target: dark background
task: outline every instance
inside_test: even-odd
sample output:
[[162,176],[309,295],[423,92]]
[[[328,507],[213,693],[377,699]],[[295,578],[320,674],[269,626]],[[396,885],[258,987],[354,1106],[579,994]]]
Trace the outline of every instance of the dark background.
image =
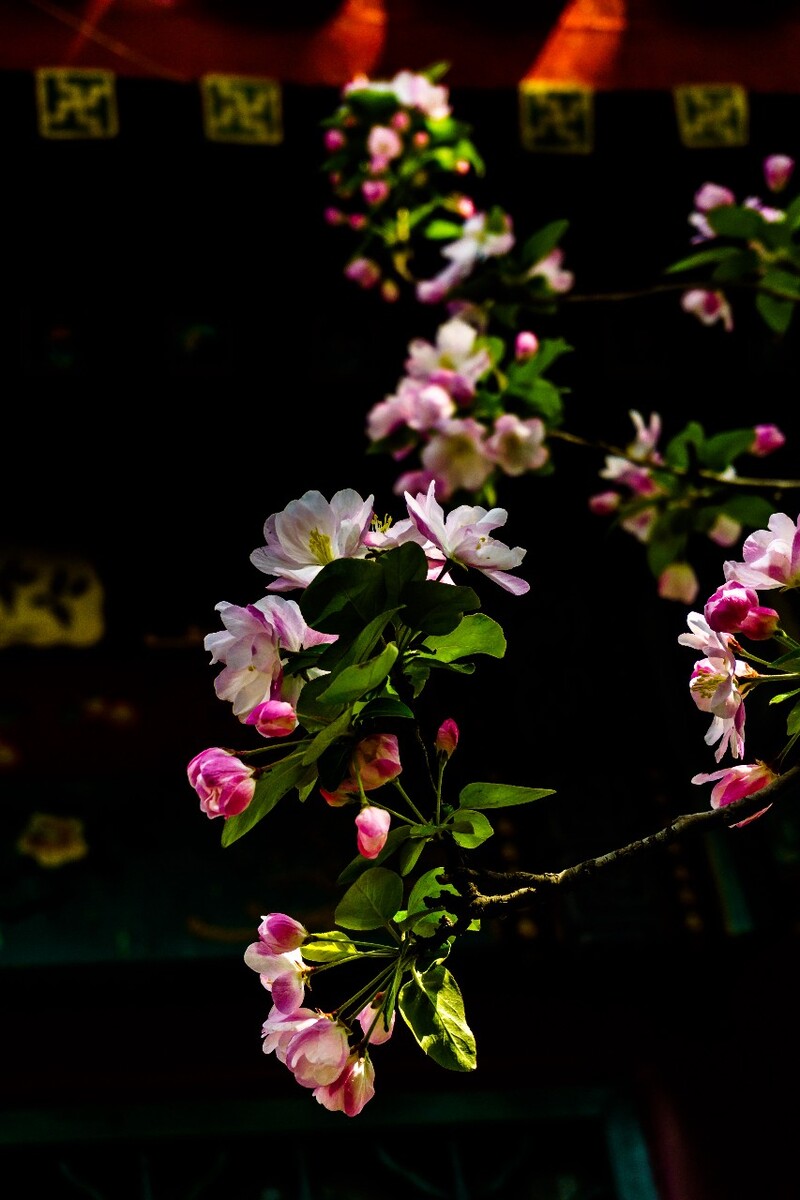
[[[390,310],[341,278],[349,243],[324,224],[319,122],[336,106],[335,88],[285,86],[285,139],[279,147],[213,145],[203,138],[197,89],[155,80],[119,79],[120,134],[112,143],[51,143],[37,137],[30,73],[0,73],[0,110],[7,113],[2,381],[6,426],[1,525],[8,548],[82,555],[104,583],[106,630],[100,644],[84,649],[13,646],[2,650],[3,728],[22,754],[5,773],[1,982],[6,1005],[1,1084],[12,1160],[79,1195],[69,1171],[100,1186],[106,1152],[129,1163],[110,1195],[146,1194],[126,1156],[159,1140],[200,1154],[195,1136],[227,1138],[238,1163],[262,1117],[328,1131],[315,1106],[258,1047],[267,998],[240,960],[262,912],[285,908],[304,918],[328,920],[337,899],[327,859],[332,846],[352,855],[351,831],[316,798],[282,805],[256,833],[225,852],[186,781],[185,764],[198,750],[237,738],[229,708],[216,700],[202,635],[218,627],[214,604],[257,600],[265,583],[248,561],[267,516],[307,490],[352,487],[401,517],[392,464],[365,455],[364,416],[399,380],[408,339],[433,334],[441,316],[404,301]],[[781,811],[739,832],[659,853],[523,918],[490,924],[453,964],[478,1041],[478,1079],[443,1077],[402,1031],[376,1058],[379,1091],[362,1122],[389,1122],[402,1099],[427,1094],[553,1095],[563,1087],[633,1094],[663,1197],[791,1196],[791,1110],[781,1100],[797,1066],[794,969],[798,923],[797,822]],[[447,686],[429,704],[431,725],[452,714],[463,731],[454,773],[557,788],[557,796],[508,820],[487,850],[489,862],[552,870],[645,833],[707,799],[688,779],[714,765],[687,687],[692,654],[677,645],[686,608],[658,599],[639,545],[586,512],[602,457],[557,445],[553,478],[508,481],[499,501],[510,510],[504,540],[526,546],[527,598],[481,587],[484,608],[507,628],[507,660],[481,664],[471,688]],[[762,191],[761,160],[767,152],[799,153],[800,97],[753,94],[747,147],[693,152],[680,145],[667,92],[599,93],[596,150],[589,156],[534,156],[519,148],[514,89],[461,89],[451,99],[488,163],[475,197],[511,210],[520,237],[559,216],[571,220],[564,246],[581,294],[643,288],[687,248],[693,191],[709,178],[743,195]],[[698,325],[670,294],[619,302],[569,303],[538,332],[563,334],[575,348],[553,373],[571,388],[566,428],[618,442],[629,438],[628,408],[660,412],[668,435],[693,416],[712,430],[775,420],[790,439],[764,470],[796,475],[798,356],[796,331],[779,342],[742,309],[734,336]],[[82,816],[91,846],[88,858],[47,873],[13,849],[29,813],[39,810]],[[90,722],[84,701],[97,695],[130,703],[136,719],[120,728]],[[720,582],[723,551],[697,547],[702,599]],[[87,1140],[103,1147],[92,1162],[74,1159]],[[190,1194],[188,1178],[163,1185],[165,1195]],[[567,1142],[578,1100],[559,1125]]]

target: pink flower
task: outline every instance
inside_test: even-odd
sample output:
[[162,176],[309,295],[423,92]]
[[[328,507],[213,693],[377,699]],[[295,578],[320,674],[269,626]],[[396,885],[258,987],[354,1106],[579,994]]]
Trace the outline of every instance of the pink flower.
[[449,759],[454,752],[457,746],[459,738],[459,729],[457,723],[451,718],[447,718],[440,726],[438,730],[435,742],[436,751]]
[[[697,774],[690,781],[695,784],[718,781],[711,794],[711,807],[715,809],[723,807],[744,797],[755,793],[776,780],[778,776],[760,760],[753,764],[742,764],[710,773]],[[768,811],[771,805],[766,807],[732,826],[736,828],[746,825]]]
[[368,805],[361,808],[355,819],[357,830],[357,844],[359,853],[364,857],[370,859],[376,858],[382,850],[386,842],[391,821],[390,815],[386,810],[373,806]]
[[[296,602],[282,597],[268,596],[252,605],[241,607],[224,602],[216,604],[226,630],[207,635],[204,640],[204,648],[211,652],[211,663],[222,662],[224,666],[214,683],[218,698],[231,702],[234,713],[243,723],[254,709],[268,701],[285,701],[294,706],[304,685],[300,675],[283,679],[284,654],[335,641],[337,636],[319,633],[307,625]],[[269,567],[288,570],[286,554],[281,561],[277,550],[269,557],[268,546],[254,554]]]
[[372,158],[379,158],[388,162],[402,154],[403,144],[395,128],[377,125],[371,128],[367,140],[367,150]]
[[409,355],[405,365],[410,377],[442,386],[457,401],[466,401],[474,396],[477,383],[491,368],[492,363],[487,349],[475,350],[477,331],[472,325],[455,316],[438,327],[435,346],[421,338],[413,339],[408,346]]
[[784,513],[773,513],[769,518],[767,530],[759,530],[748,536],[743,545],[743,562],[726,561],[723,566],[725,578],[756,589],[769,589],[800,586],[800,530],[797,523]]
[[453,418],[442,422],[432,434],[421,454],[422,465],[435,477],[444,479],[449,494],[459,490],[476,491],[482,487],[493,471],[495,465],[485,452],[486,429],[478,420],[470,418]]
[[296,1080],[301,1086],[315,1088],[333,1083],[340,1078],[348,1060],[349,1044],[347,1031],[342,1025],[326,1016],[321,1017],[295,1034],[286,1048],[285,1064],[294,1075]]
[[589,497],[588,504],[590,510],[593,514],[603,516],[610,515],[618,510],[622,499],[621,495],[617,492],[610,490]]
[[261,1028],[263,1040],[262,1049],[265,1054],[274,1052],[280,1062],[285,1063],[286,1053],[293,1037],[302,1030],[309,1027],[319,1019],[319,1012],[306,1008],[299,1008],[290,1013],[282,1013],[274,1004]]
[[456,286],[470,275],[476,264],[489,258],[505,255],[512,249],[515,241],[511,216],[505,213],[496,213],[491,216],[484,212],[479,212],[465,221],[459,238],[442,248],[442,254],[450,260],[450,265],[433,279],[420,282],[417,286],[417,298],[421,303],[438,303]]
[[393,1011],[387,1028],[383,1014],[377,1019],[385,993],[378,992],[371,1003],[365,1006],[358,1015],[357,1019],[365,1036],[369,1035],[370,1044],[375,1045],[383,1044],[391,1038],[395,1023],[395,1012]]
[[554,293],[565,293],[573,287],[574,281],[574,273],[562,269],[562,264],[564,253],[560,248],[557,248],[527,270],[527,276],[530,280],[539,276],[544,279]]
[[245,964],[259,974],[261,985],[272,994],[273,1002],[279,1011],[289,1013],[300,1007],[304,998],[306,981],[312,970],[303,961],[299,948],[276,954],[271,952],[268,945],[260,939],[247,947],[244,953]]
[[733,328],[733,320],[731,308],[722,292],[703,289],[692,289],[682,294],[681,303],[683,310],[696,316],[703,324],[710,326],[721,320],[724,329],[729,333]]
[[495,419],[493,432],[485,442],[484,451],[488,458],[499,466],[504,473],[510,476],[518,476],[541,467],[549,460],[549,451],[544,444],[546,429],[543,421],[537,417],[523,420],[514,414],[505,413]]
[[344,1070],[333,1084],[317,1087],[313,1093],[316,1100],[326,1108],[332,1111],[341,1111],[351,1117],[359,1114],[367,1103],[374,1095],[374,1068],[368,1055],[360,1056],[354,1052],[348,1059]]
[[391,82],[390,87],[399,102],[406,107],[416,109],[432,120],[440,120],[450,115],[451,110],[448,102],[449,96],[448,90],[445,86],[432,83],[423,73],[415,73],[408,70],[402,70],[396,74]]
[[679,601],[688,604],[692,604],[697,596],[699,585],[696,575],[690,564],[683,562],[674,562],[664,569],[658,579],[658,593],[661,598]]
[[276,700],[269,700],[258,705],[251,711],[245,719],[244,723],[254,725],[259,733],[265,738],[282,737],[289,735],[298,726],[298,720],[294,707],[288,702]]
[[382,202],[389,195],[390,189],[389,185],[383,180],[367,180],[362,183],[361,188],[362,193],[366,202],[371,205],[376,205]]
[[778,154],[769,156],[763,162],[764,179],[772,192],[781,192],[788,183],[793,173],[795,165],[795,160],[787,155]]
[[324,144],[326,149],[332,153],[342,148],[345,144],[346,139],[341,130],[335,128],[327,129],[324,135]]
[[637,461],[661,462],[661,458],[656,449],[662,427],[660,415],[656,411],[650,414],[649,422],[646,426],[642,415],[635,409],[628,412],[635,428],[635,438],[626,448],[626,456]]
[[707,212],[721,206],[727,206],[735,204],[735,194],[727,187],[710,182],[702,185],[695,194],[694,201],[696,208],[701,212]]
[[[279,577],[268,586],[268,591],[285,591],[298,587],[305,588],[326,564],[338,558],[365,557],[367,551],[363,538],[372,518],[372,495],[365,501],[352,489],[344,489],[337,492],[329,502],[316,490],[307,491],[300,499],[290,502],[282,512],[269,516],[264,527],[266,545],[251,552],[250,560],[260,571]],[[331,640],[325,636],[316,634],[321,640]]]
[[765,457],[784,445],[786,440],[781,430],[775,424],[761,424],[754,427],[755,438],[749,452],[754,456]]
[[409,514],[421,533],[437,547],[448,561],[479,570],[512,594],[519,595],[529,592],[530,584],[509,573],[510,569],[519,566],[527,552],[518,546],[513,549],[488,535],[494,528],[504,525],[507,519],[507,510],[496,508],[488,511],[480,507],[463,505],[452,510],[446,517],[435,497],[435,485],[431,484],[426,495],[418,494],[416,499],[406,492],[405,497]]
[[753,640],[765,640],[772,637],[779,623],[779,615],[776,610],[759,605],[759,596],[754,590],[734,581],[729,581],[719,587],[706,603],[704,613],[709,625],[713,630],[732,634],[743,633]]
[[258,929],[259,941],[264,944],[269,952],[276,955],[298,949],[304,941],[307,935],[307,930],[300,922],[283,913],[273,913],[263,916]]
[[211,818],[222,816],[227,818],[245,810],[252,800],[255,788],[254,771],[229,751],[215,747],[203,751],[191,760],[187,768],[188,780],[199,796],[201,809]]
[[742,530],[741,523],[724,513],[719,513],[707,533],[708,538],[716,544],[725,547],[731,546],[739,540]]

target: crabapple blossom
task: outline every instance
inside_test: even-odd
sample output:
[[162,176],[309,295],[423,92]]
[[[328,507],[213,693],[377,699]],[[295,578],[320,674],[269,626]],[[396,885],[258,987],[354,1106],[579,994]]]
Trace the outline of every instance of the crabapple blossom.
[[462,505],[451,511],[446,517],[435,497],[435,484],[430,484],[427,494],[420,493],[414,498],[406,491],[405,497],[409,514],[422,534],[438,548],[448,561],[479,570],[512,594],[519,595],[529,592],[530,584],[509,573],[509,569],[519,566],[527,552],[519,547],[511,548],[488,535],[492,530],[505,524],[507,517],[506,509],[495,508],[488,511],[482,507]]
[[290,1041],[286,1049],[285,1064],[294,1075],[296,1080],[301,1086],[315,1088],[333,1083],[339,1079],[347,1062],[349,1053],[348,1033],[344,1026],[322,1014],[314,1022],[299,1030]]
[[492,257],[502,256],[511,250],[515,240],[510,216],[506,213],[490,214],[479,212],[465,221],[459,238],[443,247],[442,255],[450,260],[450,265],[433,279],[422,281],[417,285],[417,298],[421,303],[438,303],[456,286],[470,275],[476,264]]
[[454,752],[457,746],[459,738],[459,729],[457,723],[451,718],[447,718],[440,726],[437,732],[435,743],[435,747],[438,753],[450,758]]
[[511,413],[504,413],[495,420],[493,433],[486,440],[484,450],[489,459],[495,463],[509,476],[518,476],[530,470],[535,470],[543,466],[549,459],[549,451],[543,444],[546,431],[544,423],[538,416],[524,420]]
[[[372,260],[365,257],[355,257],[344,267],[344,276],[365,289],[369,289],[377,284],[380,279],[381,273],[378,264]],[[362,224],[366,224],[366,218],[363,218]]]
[[781,430],[775,424],[762,424],[754,426],[754,441],[749,451],[752,455],[759,457],[765,457],[783,446],[786,440]]
[[404,145],[395,128],[384,126],[376,125],[371,128],[367,138],[367,148],[373,163],[377,160],[385,166],[391,160],[401,155]]
[[319,1013],[309,1008],[299,1008],[290,1013],[283,1013],[274,1004],[262,1026],[262,1049],[265,1054],[274,1052],[280,1062],[285,1063],[286,1054],[292,1038],[303,1029],[308,1028],[319,1019]]
[[406,107],[416,109],[432,120],[441,120],[450,115],[451,110],[448,102],[449,92],[445,86],[432,83],[424,74],[402,70],[394,76],[390,86],[399,102]]
[[259,941],[265,945],[270,953],[279,954],[298,949],[304,941],[307,935],[307,930],[301,923],[287,914],[279,913],[273,913],[262,916],[261,923],[258,928]]
[[335,635],[319,633],[307,625],[296,602],[279,596],[268,596],[243,608],[223,601],[216,605],[226,630],[206,635],[203,646],[211,653],[211,663],[224,663],[223,669],[216,677],[214,687],[219,698],[231,702],[234,714],[243,722],[256,707],[269,701],[282,700],[294,706],[303,686],[303,680],[298,676],[284,678],[284,652],[295,652],[337,640]]
[[617,511],[622,501],[621,493],[611,490],[600,492],[589,497],[588,504],[590,510],[593,514],[603,516],[610,515]]
[[705,736],[706,745],[720,743],[714,757],[718,763],[729,747],[734,758],[741,758],[744,746],[745,707],[738,680],[742,677],[753,677],[757,674],[744,662],[736,659],[731,647],[732,635],[712,629],[704,615],[693,611],[686,619],[691,632],[679,636],[678,643],[698,650],[706,656],[695,663],[690,680],[692,698],[699,710],[712,713],[712,721]]
[[282,737],[289,735],[298,726],[298,719],[294,707],[286,701],[268,700],[256,706],[247,716],[244,720],[245,724],[254,725],[259,733],[265,738]]
[[421,338],[412,339],[408,347],[409,352],[405,367],[410,377],[441,385],[456,401],[466,401],[474,396],[477,382],[491,368],[491,359],[486,349],[475,350],[475,343],[478,333],[475,327],[459,317],[453,317],[438,327],[435,345]]
[[692,245],[715,238],[717,235],[707,218],[706,214],[716,208],[735,204],[736,200],[734,193],[726,187],[708,181],[698,189],[694,196],[695,210],[688,218],[689,222],[697,231],[691,240]]
[[329,503],[319,491],[309,490],[299,499],[290,502],[283,511],[268,517],[264,527],[265,545],[253,551],[249,560],[261,571],[278,577],[268,585],[268,591],[286,591],[297,587],[304,588],[313,580],[325,564],[339,558],[364,557],[367,551],[362,538],[371,521],[373,497],[369,496],[366,501],[351,488],[336,492]]
[[244,954],[244,963],[258,974],[263,987],[271,992],[274,1004],[280,1011],[288,1013],[300,1007],[304,997],[306,981],[312,970],[303,961],[299,948],[276,954],[271,952],[268,945],[260,939],[247,947]]
[[649,540],[658,515],[657,510],[651,505],[636,511],[624,517],[620,522],[620,526],[643,544],[647,544]]
[[230,752],[222,748],[214,747],[202,751],[189,762],[187,772],[190,784],[198,794],[201,808],[209,818],[233,816],[245,810],[251,802],[255,789],[255,771]]
[[357,844],[359,853],[365,858],[372,859],[378,856],[386,843],[391,820],[390,814],[386,810],[370,805],[366,805],[361,808],[355,819],[357,830]]
[[759,596],[754,590],[734,581],[729,581],[720,586],[707,601],[703,612],[711,629],[732,634],[743,633],[753,640],[765,640],[773,636],[779,622],[779,615],[775,609],[759,605]]
[[[756,793],[779,777],[763,762],[757,761],[751,764],[742,764],[710,773],[701,773],[694,776],[691,781],[694,785],[717,781],[712,789],[710,802],[712,809],[723,807],[744,797]],[[771,805],[766,807],[734,824],[734,828],[745,826],[768,811]]]
[[360,740],[351,756],[349,768],[350,773],[334,792],[319,788],[327,803],[335,807],[349,803],[354,797],[377,788],[397,777],[402,772],[397,735],[392,734],[375,734]]
[[738,542],[742,531],[741,523],[725,513],[718,513],[707,533],[708,538],[719,546],[728,547]]
[[444,479],[448,494],[463,489],[467,491],[477,491],[484,485],[494,469],[494,464],[485,452],[486,429],[480,422],[471,417],[463,418],[452,418],[442,423],[431,435],[420,456],[423,467],[435,477]]
[[768,156],[763,163],[764,178],[770,190],[774,192],[782,191],[789,182],[795,167],[795,160],[787,155],[778,154]]
[[634,424],[635,434],[634,440],[627,445],[626,450],[627,457],[639,462],[647,460],[651,462],[660,463],[661,457],[656,448],[661,432],[662,426],[660,414],[652,412],[646,426],[642,416],[637,410],[631,409],[628,414]]
[[342,1073],[332,1084],[316,1087],[313,1093],[316,1100],[330,1111],[341,1111],[350,1117],[358,1115],[367,1103],[374,1095],[374,1067],[367,1053],[361,1056],[354,1052],[349,1057]]
[[681,299],[681,305],[684,311],[694,315],[704,324],[710,326],[720,321],[727,332],[733,331],[733,318],[730,306],[724,295],[720,291],[697,288],[691,289],[684,293]]
[[364,1035],[369,1037],[370,1044],[375,1045],[383,1044],[391,1038],[394,1029],[396,1012],[393,1010],[387,1027],[383,1016],[377,1020],[385,993],[379,991],[370,1003],[363,1008],[356,1018],[361,1026]]
[[389,195],[390,189],[389,185],[383,180],[365,180],[361,186],[361,190],[365,201],[371,206],[379,204]]
[[[371,441],[378,441],[390,436],[405,427],[415,432],[426,432],[439,427],[455,413],[456,407],[452,395],[440,384],[405,378],[398,385],[397,392],[374,405],[367,415],[367,432]],[[404,449],[397,452],[396,457],[402,457],[410,449],[410,445]]]
[[427,469],[417,469],[405,473],[399,476],[392,488],[394,495],[404,495],[406,491],[416,494],[418,492],[425,492],[433,482],[438,494],[444,499],[448,499],[451,492],[446,480]]
[[555,248],[547,255],[532,266],[527,271],[527,278],[531,279],[539,277],[545,280],[554,293],[565,293],[573,287],[575,274],[562,268],[564,253],[560,248]]
[[728,560],[723,565],[725,580],[738,582],[756,589],[792,588],[800,585],[800,530],[797,523],[784,513],[773,513],[768,520],[768,529],[755,531],[745,539],[742,549],[743,562]]

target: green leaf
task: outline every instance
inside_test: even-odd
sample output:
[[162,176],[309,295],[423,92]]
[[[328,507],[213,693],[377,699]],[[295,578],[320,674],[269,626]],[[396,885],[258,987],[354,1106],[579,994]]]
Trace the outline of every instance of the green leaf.
[[760,267],[760,260],[758,255],[754,250],[738,250],[719,264],[712,272],[711,277],[712,281],[719,284],[724,284],[739,281],[757,273]]
[[761,280],[762,286],[786,293],[793,300],[800,301],[800,276],[774,266],[768,270]]
[[400,990],[398,1004],[401,1015],[423,1051],[443,1068],[459,1071],[470,1071],[476,1068],[476,1050],[474,1037],[466,1022],[462,996],[454,978],[444,965],[436,963],[422,974],[412,967],[412,976]]
[[386,679],[398,656],[398,646],[391,641],[378,656],[365,662],[347,666],[334,676],[333,681],[317,698],[319,702],[336,706],[352,703],[374,689]]
[[523,245],[521,256],[522,264],[526,268],[537,264],[557,247],[569,228],[569,221],[562,219],[550,223],[531,235]]
[[701,425],[695,421],[690,421],[685,428],[672,438],[667,445],[664,453],[667,466],[676,467],[686,470],[690,465],[689,452],[689,447],[692,446],[696,448],[702,445],[705,439],[704,431]]
[[797,195],[787,207],[785,224],[793,232],[800,228],[800,194]]
[[336,909],[335,923],[347,929],[369,930],[385,926],[399,909],[403,898],[403,881],[396,873],[381,867],[371,867],[360,876],[345,893]]
[[316,779],[316,770],[310,769],[301,757],[292,755],[278,762],[257,780],[253,797],[247,808],[242,812],[226,819],[222,831],[221,841],[223,847],[229,846],[239,839],[272,810],[281,798],[294,787],[303,787],[310,779]]
[[794,670],[800,671],[800,648],[796,648],[790,650],[773,660],[772,664],[773,668],[780,669],[781,671]]
[[756,297],[755,306],[763,320],[772,331],[780,334],[785,333],[789,326],[794,312],[794,302],[790,300],[782,300],[759,291]]
[[480,609],[480,602],[476,593],[468,586],[450,585],[433,581],[408,584],[402,592],[406,604],[403,614],[404,622],[412,629],[427,635],[441,636],[452,632],[459,624],[464,614]]
[[755,437],[754,428],[732,430],[715,435],[704,441],[698,448],[699,461],[708,469],[722,472],[733,463],[736,457],[748,451],[752,447]]
[[424,233],[425,237],[432,240],[456,240],[461,238],[463,230],[461,224],[454,222],[441,219],[434,219],[425,226]]
[[425,639],[424,646],[433,653],[440,662],[452,662],[460,658],[475,654],[484,654],[497,658],[503,658],[507,645],[503,629],[496,621],[482,613],[466,615],[451,633],[438,637],[433,636]]
[[673,273],[719,263],[727,259],[736,259],[743,253],[739,248],[732,246],[715,246],[692,254],[670,265],[665,269],[665,273]]
[[706,215],[707,220],[712,229],[720,235],[749,240],[761,236],[765,223],[763,217],[754,209],[733,205],[723,205],[709,211]]
[[353,722],[354,728],[360,729],[369,724],[375,722],[384,723],[388,721],[415,719],[415,713],[397,697],[385,695],[369,701],[359,710],[354,713]]
[[313,739],[303,755],[302,762],[306,764],[316,762],[327,748],[340,737],[344,737],[350,732],[352,715],[349,709],[345,709],[340,715],[317,734]]
[[352,883],[367,871],[385,862],[410,836],[411,826],[404,824],[390,829],[386,842],[383,848],[375,859],[370,860],[359,854],[340,872],[336,882],[341,886]]
[[462,809],[494,809],[515,806],[529,803],[555,793],[554,789],[531,788],[505,784],[476,782],[467,785],[460,793],[459,804]]
[[301,947],[301,953],[304,960],[315,963],[329,963],[356,956],[360,953],[348,935],[338,930],[309,935]]
[[[772,705],[780,703],[800,693],[800,687],[771,697],[769,703]],[[791,718],[791,712],[787,721]],[[795,732],[792,730],[788,730],[788,732]]]
[[400,924],[404,930],[411,929],[419,936],[432,936],[438,929],[444,912],[455,919],[454,906],[449,904],[447,897],[459,895],[457,889],[451,884],[442,883],[441,878],[444,873],[443,867],[435,867],[424,874],[415,882],[408,899],[407,912]]
[[800,732],[800,701],[794,705],[787,717],[787,734],[793,737],[797,737]]
[[761,496],[741,494],[726,499],[722,507],[723,511],[732,518],[754,528],[766,527],[770,517],[775,510],[774,504]]
[[447,823],[446,828],[458,845],[464,848],[473,849],[482,844],[494,833],[492,825],[482,812],[476,810],[458,809]]
[[334,643],[321,646],[323,653],[318,665],[322,669],[332,673],[338,666],[342,667],[365,661],[371,656],[390,621],[397,615],[399,608],[395,607],[381,612],[363,627],[352,639],[341,637]]

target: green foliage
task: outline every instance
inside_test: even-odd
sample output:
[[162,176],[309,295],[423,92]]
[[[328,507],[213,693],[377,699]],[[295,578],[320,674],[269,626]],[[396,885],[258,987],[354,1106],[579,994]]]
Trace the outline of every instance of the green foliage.
[[272,766],[256,782],[253,798],[247,808],[242,812],[226,819],[222,831],[221,841],[223,846],[230,846],[247,832],[273,809],[282,797],[293,789],[305,788],[316,780],[316,771],[297,754],[292,754]]
[[402,904],[403,884],[399,875],[382,867],[370,867],[348,889],[340,901],[335,913],[335,923],[347,929],[368,930],[386,926]]
[[446,967],[435,963],[423,973],[412,968],[411,977],[399,992],[398,1005],[400,1013],[422,1050],[442,1067],[457,1071],[470,1071],[476,1068],[476,1050],[474,1036],[466,1022],[462,995],[454,978]]
[[555,794],[554,789],[531,788],[504,784],[475,782],[463,788],[459,797],[459,804],[462,809],[493,809],[509,807],[530,803],[546,796]]

